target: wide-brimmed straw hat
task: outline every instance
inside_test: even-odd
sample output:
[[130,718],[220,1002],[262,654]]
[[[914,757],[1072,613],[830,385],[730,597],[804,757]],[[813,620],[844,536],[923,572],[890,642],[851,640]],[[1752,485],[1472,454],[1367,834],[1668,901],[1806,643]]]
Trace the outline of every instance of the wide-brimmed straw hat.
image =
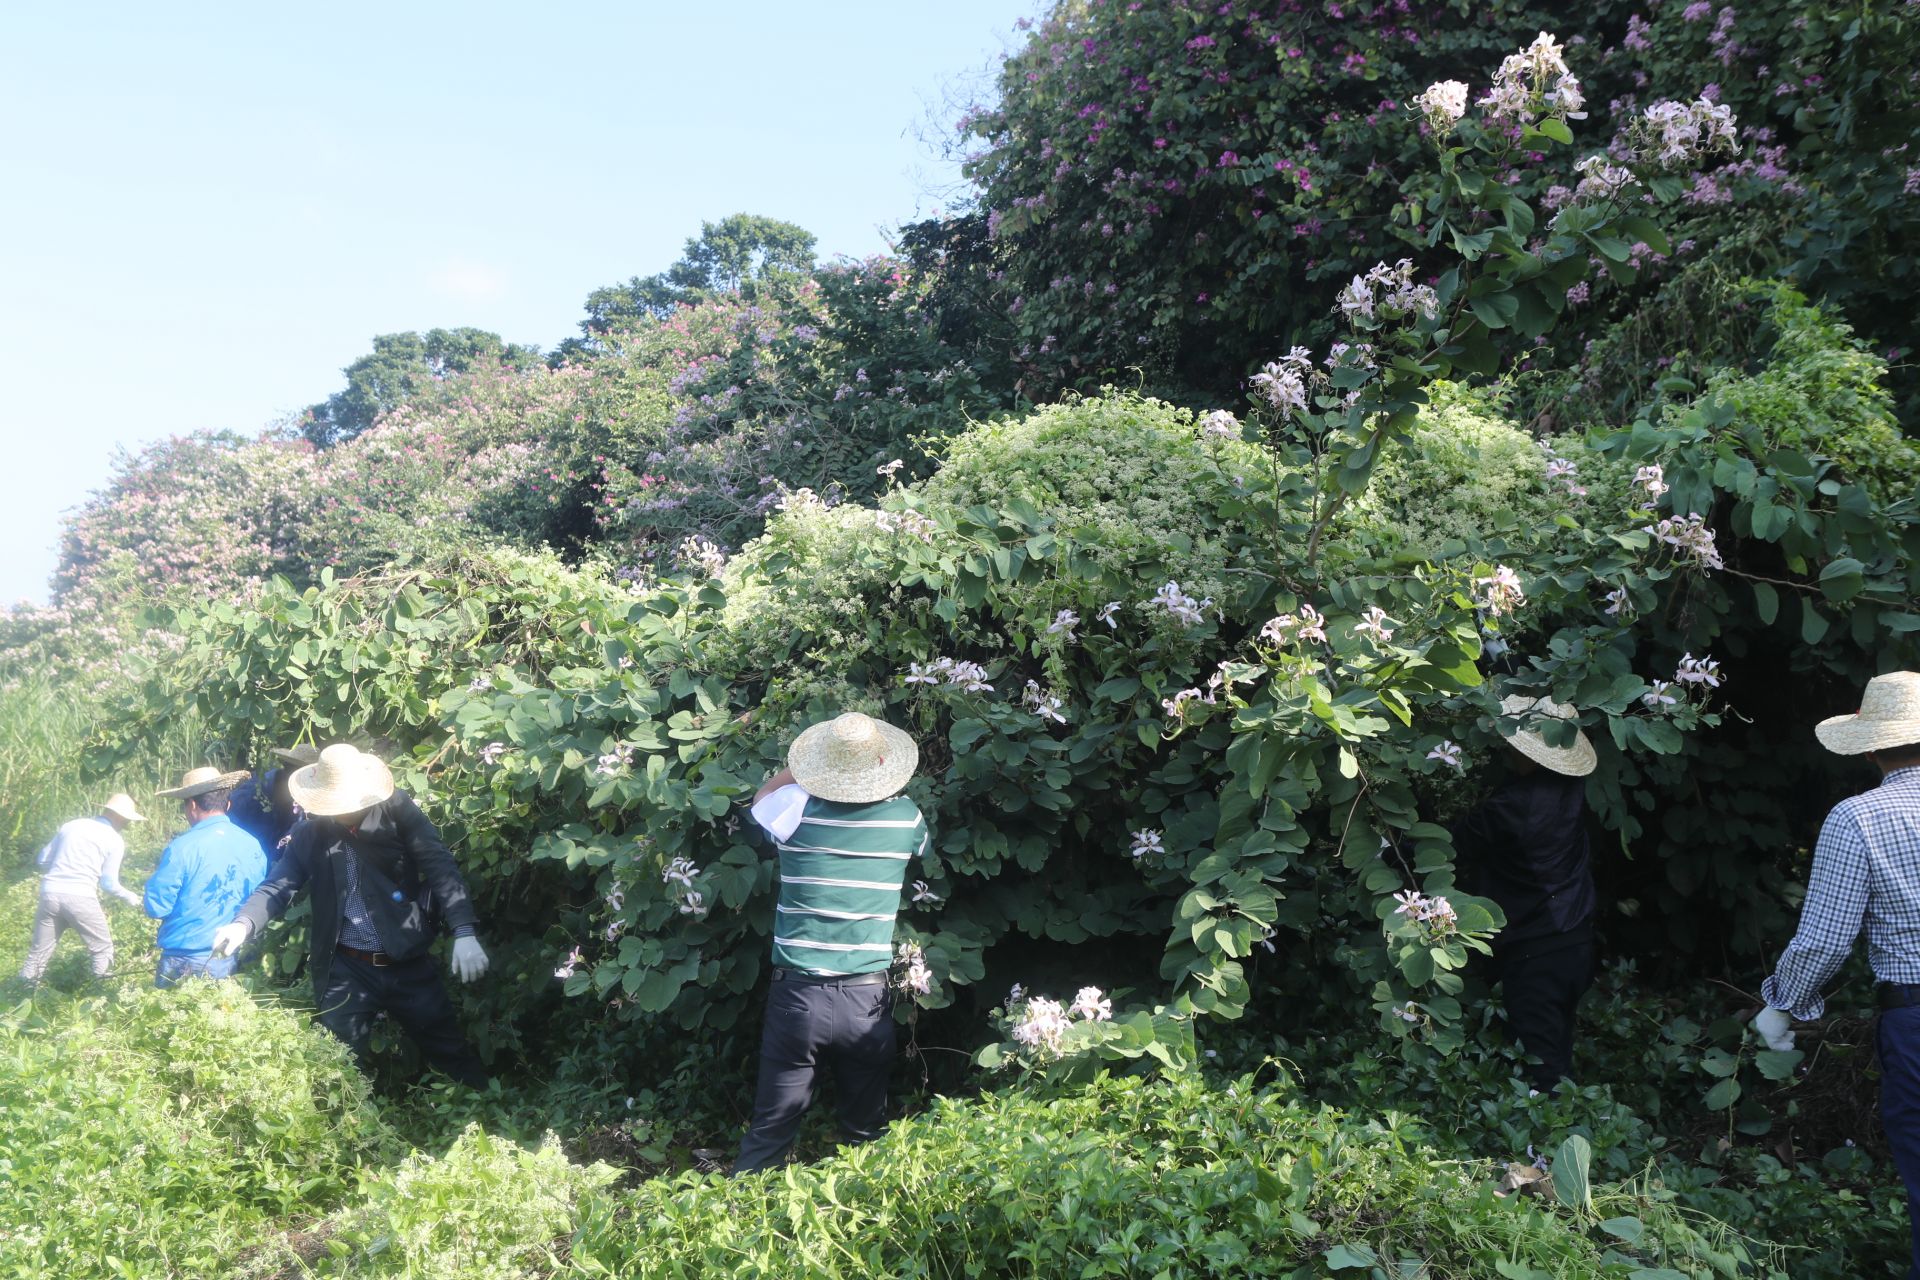
[[320,751],[315,763],[303,767],[290,774],[288,785],[291,798],[311,815],[334,816],[354,813],[374,807],[391,796],[395,790],[392,773],[384,762],[347,744],[333,744]]
[[808,793],[824,800],[847,803],[869,803],[897,794],[911,777],[919,760],[917,745],[906,731],[855,711],[808,727],[795,739],[788,753],[788,766],[798,784]]
[[1827,749],[1840,754],[1852,755],[1920,744],[1920,672],[1902,671],[1874,677],[1866,686],[1858,713],[1828,718],[1815,726],[1816,737]]
[[145,821],[144,816],[139,813],[131,796],[124,792],[117,792],[110,796],[102,806],[103,811],[110,812],[131,822]]
[[1503,699],[1501,706],[1503,718],[1522,725],[1508,735],[1507,740],[1514,749],[1543,767],[1564,776],[1585,777],[1597,768],[1597,755],[1589,739],[1576,727],[1572,745],[1561,747],[1551,746],[1539,731],[1524,727],[1526,723],[1548,718],[1572,721],[1578,719],[1574,707],[1547,698],[1526,694],[1514,694]]
[[203,766],[189,771],[184,775],[181,784],[174,788],[160,790],[155,793],[159,797],[187,799],[197,797],[213,791],[231,789],[252,776],[248,770],[223,772],[210,766]]
[[297,766],[305,766],[314,764],[320,759],[320,750],[311,744],[300,744],[290,748],[275,747],[271,749],[273,755],[285,763]]

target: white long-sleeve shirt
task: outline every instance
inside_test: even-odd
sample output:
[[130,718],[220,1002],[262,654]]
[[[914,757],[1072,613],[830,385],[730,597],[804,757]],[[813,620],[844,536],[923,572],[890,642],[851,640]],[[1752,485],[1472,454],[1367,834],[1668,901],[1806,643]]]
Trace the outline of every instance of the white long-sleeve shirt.
[[129,902],[138,902],[138,897],[121,885],[119,874],[125,851],[124,839],[111,823],[100,817],[86,817],[70,821],[62,826],[39,854],[37,864],[42,872],[41,895],[94,894],[103,889]]

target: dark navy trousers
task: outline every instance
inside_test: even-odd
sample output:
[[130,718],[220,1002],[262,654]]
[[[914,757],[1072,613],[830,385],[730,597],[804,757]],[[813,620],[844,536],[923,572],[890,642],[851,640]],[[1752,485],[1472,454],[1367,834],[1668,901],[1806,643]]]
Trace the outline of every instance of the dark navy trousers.
[[1908,1280],[1920,1280],[1920,1005],[1883,1011],[1878,1022],[1877,1043],[1882,1072],[1880,1105],[1883,1125],[1899,1174],[1908,1191],[1912,1258]]
[[428,956],[378,966],[342,952],[336,954],[329,973],[328,989],[319,995],[318,1023],[349,1046],[364,1068],[374,1018],[384,1010],[413,1039],[429,1063],[457,1081],[478,1089],[487,1085],[488,1073],[468,1044],[437,968]]
[[753,1116],[733,1170],[738,1174],[775,1166],[786,1159],[803,1116],[813,1101],[818,1073],[824,1067],[833,1077],[837,1117],[845,1139],[858,1143],[875,1139],[885,1127],[887,1091],[895,1053],[895,1033],[889,988],[885,982],[814,982],[778,979],[772,984],[763,1030]]

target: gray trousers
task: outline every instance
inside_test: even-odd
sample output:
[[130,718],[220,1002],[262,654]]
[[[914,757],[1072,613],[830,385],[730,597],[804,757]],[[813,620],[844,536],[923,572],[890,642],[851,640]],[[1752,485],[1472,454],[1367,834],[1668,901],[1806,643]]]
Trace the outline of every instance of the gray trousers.
[[90,952],[94,976],[105,976],[111,972],[115,952],[109,925],[97,894],[75,894],[40,895],[32,930],[30,945],[20,976],[27,981],[39,981],[54,954],[59,935],[69,928],[78,933]]
[[870,1142],[885,1128],[887,1091],[895,1054],[895,1029],[887,983],[817,983],[777,980],[772,985],[764,1023],[753,1117],[733,1170],[741,1174],[779,1164],[786,1158],[802,1118],[813,1100],[818,1071],[824,1066],[833,1076],[837,1118],[848,1141]]

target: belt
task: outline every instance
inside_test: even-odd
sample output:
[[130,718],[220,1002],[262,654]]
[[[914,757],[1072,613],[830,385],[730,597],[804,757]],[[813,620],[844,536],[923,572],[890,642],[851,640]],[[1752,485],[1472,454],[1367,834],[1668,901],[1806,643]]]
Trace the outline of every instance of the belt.
[[382,951],[369,951],[338,943],[336,950],[340,953],[376,967],[389,967],[395,962],[389,954]]
[[1883,983],[1876,985],[1878,1005],[1881,1009],[1894,1009],[1920,1005],[1920,984]]
[[772,974],[772,981],[809,985],[833,985],[840,986],[885,985],[889,975],[884,971],[847,975],[814,975],[784,967],[775,967]]

